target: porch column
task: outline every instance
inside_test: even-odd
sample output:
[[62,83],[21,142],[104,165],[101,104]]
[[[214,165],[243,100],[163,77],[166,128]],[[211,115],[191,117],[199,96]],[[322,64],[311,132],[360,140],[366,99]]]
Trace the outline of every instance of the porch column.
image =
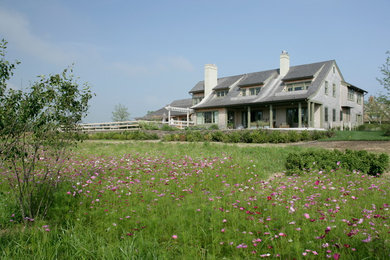
[[315,124],[314,120],[315,104],[313,101],[311,104],[312,108],[311,106],[311,119],[312,127],[314,127],[314,122]]
[[311,103],[312,102],[308,101],[307,107],[307,111],[308,127],[312,126],[311,125]]
[[168,125],[172,124],[171,123],[171,120],[170,122],[171,118],[171,112],[169,108],[168,111]]
[[187,110],[187,127],[189,127],[189,110]]
[[269,109],[269,127],[272,128],[273,128],[273,109],[271,104],[269,107],[270,111]]
[[298,128],[301,128],[302,126],[302,115],[301,102],[299,102],[298,105]]
[[320,128],[324,128],[324,112],[323,105],[321,105],[320,108]]
[[247,124],[247,128],[250,129],[251,117],[251,110],[249,105],[248,107],[248,109],[247,122],[248,120]]

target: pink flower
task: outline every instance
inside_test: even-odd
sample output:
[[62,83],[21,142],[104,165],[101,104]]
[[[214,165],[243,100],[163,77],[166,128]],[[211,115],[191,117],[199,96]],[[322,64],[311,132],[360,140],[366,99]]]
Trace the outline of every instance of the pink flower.
[[305,213],[304,216],[306,219],[310,219],[310,215],[307,213]]
[[225,231],[224,227],[222,230],[221,228],[221,232],[224,233]]
[[176,235],[172,235],[172,239],[177,239],[179,237]]
[[337,260],[340,258],[340,254],[337,253],[336,252],[333,256],[334,259]]

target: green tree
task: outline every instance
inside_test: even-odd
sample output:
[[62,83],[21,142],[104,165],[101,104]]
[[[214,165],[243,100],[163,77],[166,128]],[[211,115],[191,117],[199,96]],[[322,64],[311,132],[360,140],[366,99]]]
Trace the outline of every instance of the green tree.
[[365,110],[366,119],[370,122],[382,124],[383,121],[390,121],[390,106],[389,106],[384,102],[383,98],[372,96],[370,96],[368,100],[369,101],[366,101],[364,106]]
[[86,114],[88,109],[88,103],[92,96],[89,86],[84,83],[80,89],[78,82],[74,78],[72,68],[66,69],[60,74],[51,75],[47,77],[42,76],[26,91],[11,89],[7,88],[7,82],[11,77],[15,68],[15,63],[11,63],[5,59],[7,41],[2,40],[0,46],[0,168],[6,175],[22,217],[25,222],[39,216],[45,216],[52,202],[53,194],[57,191],[61,181],[61,169],[62,163],[71,147],[81,140],[81,134],[77,131],[77,125]]
[[118,122],[129,121],[130,119],[130,114],[127,107],[121,104],[117,104],[119,105],[116,105],[113,112],[112,113],[112,119],[114,122]]
[[381,78],[376,78],[383,87],[387,93],[380,95],[380,98],[382,98],[388,102],[390,103],[390,51],[387,51],[386,53],[387,55],[385,63],[380,67],[380,69],[382,76]]

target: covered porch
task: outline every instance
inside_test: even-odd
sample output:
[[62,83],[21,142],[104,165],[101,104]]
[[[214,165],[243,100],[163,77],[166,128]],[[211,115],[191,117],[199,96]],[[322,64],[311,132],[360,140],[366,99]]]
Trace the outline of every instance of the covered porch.
[[226,108],[226,127],[230,129],[245,129],[268,128],[300,128],[304,129],[309,128],[324,128],[323,119],[323,112],[322,105],[311,101],[302,101],[300,102],[292,102],[278,103],[259,105],[252,105]]

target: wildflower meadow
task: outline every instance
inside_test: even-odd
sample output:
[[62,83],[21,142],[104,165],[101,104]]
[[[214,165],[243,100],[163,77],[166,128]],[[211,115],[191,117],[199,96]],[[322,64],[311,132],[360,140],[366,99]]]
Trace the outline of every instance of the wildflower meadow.
[[43,259],[134,259],[224,259],[253,259],[266,258],[289,259],[386,259],[390,258],[390,180],[387,174],[377,177],[339,168],[327,170],[309,169],[302,175],[286,175],[283,162],[289,152],[304,150],[298,147],[244,147],[210,144],[175,144],[134,142],[125,144],[87,143],[79,146],[65,163],[58,183],[60,190],[52,196],[52,207],[45,218],[31,219],[26,227],[23,223],[5,180],[12,177],[6,169],[2,169],[0,177],[0,257],[12,259],[38,258]]

